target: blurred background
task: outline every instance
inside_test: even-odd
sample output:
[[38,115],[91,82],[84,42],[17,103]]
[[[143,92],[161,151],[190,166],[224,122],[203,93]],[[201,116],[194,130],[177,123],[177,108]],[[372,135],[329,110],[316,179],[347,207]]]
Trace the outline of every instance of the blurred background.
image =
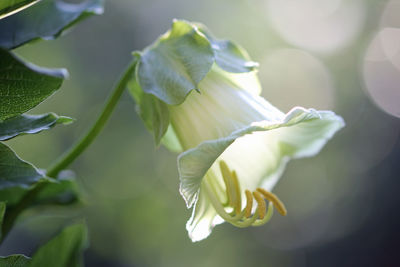
[[398,212],[400,205],[400,139],[400,1],[365,0],[107,0],[105,6],[105,15],[91,18],[75,27],[70,33],[54,41],[39,42],[19,48],[16,52],[28,60],[45,67],[67,67],[71,76],[56,94],[33,110],[32,114],[51,111],[76,118],[76,122],[69,126],[58,126],[54,130],[15,139],[8,143],[23,158],[44,169],[83,133],[96,117],[114,82],[130,60],[132,51],[141,50],[170,28],[173,17],[205,23],[219,38],[231,39],[242,45],[260,65],[259,76],[263,86],[263,97],[286,113],[295,105],[332,110],[345,119],[347,126],[330,141],[317,157],[291,161],[274,191],[288,207],[288,217],[274,216],[271,222],[263,227],[239,229],[227,224],[216,227],[210,237],[198,243],[191,243],[184,226],[191,213],[178,193],[178,178],[175,155],[164,148],[155,148],[152,138],[135,112],[135,106],[130,96],[125,93],[108,125],[95,142],[71,167],[77,174],[87,205],[72,208],[46,209],[21,221],[0,249],[0,254],[23,253],[30,254],[63,226],[78,218],[85,217],[89,226],[90,246],[85,255],[87,266],[111,266],[120,267],[143,266],[297,266],[400,266],[400,216]]

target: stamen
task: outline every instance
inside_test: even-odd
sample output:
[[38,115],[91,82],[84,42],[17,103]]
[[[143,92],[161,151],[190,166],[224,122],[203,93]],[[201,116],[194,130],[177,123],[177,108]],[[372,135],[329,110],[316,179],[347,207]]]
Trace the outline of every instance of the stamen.
[[258,208],[259,218],[260,219],[262,220],[265,216],[266,212],[266,204],[264,199],[260,193],[254,190],[253,195],[258,204]]
[[232,185],[231,173],[227,165],[224,161],[221,160],[219,163],[221,172],[226,188],[226,192],[228,201],[227,201],[229,206],[234,206],[233,194],[235,190],[233,189],[234,185]]
[[280,199],[274,194],[265,190],[266,189],[261,188],[257,188],[257,191],[261,193],[268,201],[272,202],[278,211],[282,216],[285,216],[287,213],[287,211],[284,205]]
[[[207,176],[207,178],[202,185],[202,190],[205,190],[208,197],[218,214],[226,221],[237,227],[242,228],[252,226],[259,226],[268,222],[272,217],[274,206],[275,206],[280,214],[286,215],[287,211],[284,205],[276,195],[262,188],[258,188],[253,192],[246,190],[244,191],[246,198],[246,205],[242,210],[242,204],[240,184],[236,172],[230,170],[227,164],[222,159],[219,163],[222,176],[225,186],[225,191],[222,185],[220,185],[214,176]],[[257,203],[257,207],[253,213],[252,212],[254,202],[253,197]],[[222,202],[225,200],[221,200],[221,194],[226,196],[227,202]],[[267,206],[266,200],[269,200],[268,207]]]
[[258,220],[253,223],[252,222],[252,226],[261,226],[267,223],[272,218],[273,212],[273,208],[274,206],[272,202],[269,202],[267,212],[265,216],[262,220]]
[[251,215],[252,208],[253,204],[253,197],[250,191],[249,190],[245,190],[246,199],[247,203],[244,210],[245,210],[245,217],[249,218]]
[[233,183],[235,187],[235,193],[236,203],[235,208],[236,214],[239,214],[241,210],[241,198],[240,185],[238,181],[237,175],[235,171],[232,171],[231,176]]

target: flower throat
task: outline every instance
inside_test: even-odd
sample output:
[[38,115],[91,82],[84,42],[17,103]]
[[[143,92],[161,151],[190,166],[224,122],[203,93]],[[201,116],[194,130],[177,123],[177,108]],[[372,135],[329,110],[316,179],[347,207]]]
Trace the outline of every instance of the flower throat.
[[[276,195],[262,188],[258,188],[252,192],[246,189],[244,192],[246,197],[246,205],[242,208],[242,202],[240,184],[236,172],[230,170],[225,162],[221,160],[219,163],[221,172],[225,186],[226,201],[222,202],[218,196],[218,191],[223,191],[220,185],[210,179],[205,180],[204,186],[207,194],[211,202],[218,214],[220,216],[226,221],[237,227],[259,226],[268,222],[271,218],[273,214],[273,208],[275,207],[281,215],[285,216],[287,211],[284,205]],[[254,200],[257,203],[257,207],[252,214]],[[268,207],[265,200],[269,201]]]

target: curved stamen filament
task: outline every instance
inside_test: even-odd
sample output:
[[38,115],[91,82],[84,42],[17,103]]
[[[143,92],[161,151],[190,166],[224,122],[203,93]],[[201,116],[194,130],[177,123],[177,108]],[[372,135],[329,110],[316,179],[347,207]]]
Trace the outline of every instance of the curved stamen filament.
[[257,191],[261,193],[268,201],[272,202],[278,211],[282,216],[285,216],[287,213],[287,211],[284,205],[280,199],[274,194],[265,190],[266,189],[261,188],[257,188]]
[[236,200],[234,208],[235,208],[236,214],[239,214],[241,210],[241,198],[240,185],[238,180],[237,175],[235,171],[233,171],[231,172],[231,176],[234,186],[235,190],[235,194]]
[[272,217],[274,208],[273,210],[273,208],[274,206],[272,202],[269,202],[269,203],[266,215],[265,215],[264,219],[256,221],[253,224],[252,222],[252,226],[260,226],[266,224]]
[[[259,226],[268,222],[271,218],[273,214],[273,208],[276,207],[278,211],[283,215],[287,213],[286,208],[276,195],[261,188],[257,188],[257,190],[253,192],[245,189],[246,204],[242,210],[242,200],[239,180],[235,171],[231,171],[223,160],[219,162],[222,177],[225,184],[225,191],[220,185],[212,176],[207,177],[202,186],[209,198],[217,213],[226,221],[237,227]],[[227,201],[226,203],[222,203],[220,196],[225,192]],[[252,214],[254,199],[256,202],[257,206],[256,210]],[[268,207],[265,200],[265,199],[269,201]],[[226,211],[227,208],[232,210],[230,212]]]
[[235,191],[233,182],[231,177],[231,173],[227,165],[224,161],[220,161],[220,168],[221,172],[226,188],[227,200],[228,206],[234,206],[234,197]]

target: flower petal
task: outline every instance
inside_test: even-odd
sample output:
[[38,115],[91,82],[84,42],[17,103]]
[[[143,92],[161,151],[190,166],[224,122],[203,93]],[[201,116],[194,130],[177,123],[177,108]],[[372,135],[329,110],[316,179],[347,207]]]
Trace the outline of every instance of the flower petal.
[[211,203],[208,199],[208,197],[203,189],[199,194],[199,198],[192,212],[192,217],[187,221],[186,228],[191,239],[194,242],[204,239],[210,235],[213,227],[217,224],[224,222],[220,220],[215,220],[218,218],[217,213]]
[[[196,147],[181,153],[178,158],[178,168],[180,179],[180,192],[189,208],[196,202],[203,177],[220,156],[230,165],[234,161],[235,170],[238,174],[240,182],[244,181],[249,188],[260,185],[261,181],[269,190],[274,186],[283,171],[283,167],[289,158],[295,158],[315,155],[333,135],[336,131],[345,126],[342,118],[329,111],[317,111],[313,109],[306,109],[298,107],[291,110],[281,121],[262,121],[253,123],[249,126],[236,131],[227,137],[203,142]],[[243,174],[247,177],[240,179]]]
[[199,85],[200,94],[194,91],[189,94],[184,103],[176,106],[169,106],[171,124],[176,134],[183,149],[185,150],[196,147],[205,140],[215,140],[228,136],[236,130],[245,128],[253,122],[265,120],[272,121],[278,121],[284,119],[284,114],[261,97],[257,95],[260,87],[255,72],[232,74],[226,72],[214,65],[212,69]]

